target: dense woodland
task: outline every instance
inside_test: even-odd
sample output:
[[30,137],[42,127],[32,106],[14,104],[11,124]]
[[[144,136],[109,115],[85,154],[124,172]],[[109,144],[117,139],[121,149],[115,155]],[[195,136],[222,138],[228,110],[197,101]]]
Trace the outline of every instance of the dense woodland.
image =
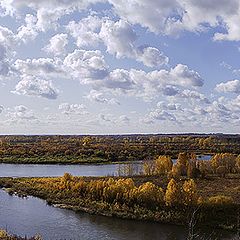
[[112,162],[153,159],[160,155],[168,155],[176,159],[179,152],[193,152],[197,154],[204,154],[227,153],[240,154],[240,150],[239,146],[240,140],[240,135],[228,135],[218,134],[206,135],[189,134],[185,135],[132,135],[98,136],[11,136],[0,136],[0,162],[25,163],[68,163],[107,162]]

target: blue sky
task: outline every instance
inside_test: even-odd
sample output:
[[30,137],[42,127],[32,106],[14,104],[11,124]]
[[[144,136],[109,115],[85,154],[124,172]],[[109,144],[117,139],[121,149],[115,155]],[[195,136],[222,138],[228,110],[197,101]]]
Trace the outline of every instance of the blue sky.
[[0,134],[103,134],[136,133],[211,132],[240,133],[240,67],[239,63],[240,51],[240,4],[238,0],[215,0],[210,2],[206,0],[160,0],[156,1],[142,0],[87,0],[81,1],[45,0],[41,1],[27,0],[1,0],[0,8]]

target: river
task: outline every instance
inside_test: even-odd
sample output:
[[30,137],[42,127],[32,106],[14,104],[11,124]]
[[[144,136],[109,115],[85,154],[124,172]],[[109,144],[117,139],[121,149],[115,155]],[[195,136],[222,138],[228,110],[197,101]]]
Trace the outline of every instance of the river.
[[[135,161],[131,163],[119,164],[85,164],[71,165],[35,164],[6,164],[4,163],[0,164],[0,177],[47,177],[49,176],[54,177],[63,176],[64,173],[67,172],[75,176],[118,176],[119,174],[124,175],[128,172],[131,171],[132,174],[139,174],[142,170],[142,161]],[[199,160],[210,160],[211,155],[203,155],[198,157]],[[176,159],[173,159],[174,164],[176,161]],[[127,169],[130,165],[131,169]]]
[[[50,176],[52,177],[63,176],[64,173],[67,172],[75,176],[114,176],[118,175],[119,164],[109,164],[95,165],[91,164],[73,165],[66,165],[32,164],[0,164],[0,177],[46,177]],[[133,163],[133,165],[139,165],[142,163]],[[127,166],[127,164],[121,164],[122,167]]]

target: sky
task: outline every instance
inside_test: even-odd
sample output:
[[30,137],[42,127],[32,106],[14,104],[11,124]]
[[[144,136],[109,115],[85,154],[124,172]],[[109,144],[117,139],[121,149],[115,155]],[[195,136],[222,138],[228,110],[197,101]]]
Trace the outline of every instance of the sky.
[[185,133],[189,132],[204,133],[240,133],[240,0],[73,0],[0,0],[0,134],[119,134],[142,133]]

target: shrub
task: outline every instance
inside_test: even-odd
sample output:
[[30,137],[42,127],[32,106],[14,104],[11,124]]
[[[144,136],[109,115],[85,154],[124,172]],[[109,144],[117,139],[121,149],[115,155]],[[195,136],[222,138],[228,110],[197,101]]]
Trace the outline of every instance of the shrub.
[[209,204],[216,205],[228,205],[233,203],[233,201],[232,197],[227,196],[223,195],[216,195],[218,196],[209,197],[208,202]]

